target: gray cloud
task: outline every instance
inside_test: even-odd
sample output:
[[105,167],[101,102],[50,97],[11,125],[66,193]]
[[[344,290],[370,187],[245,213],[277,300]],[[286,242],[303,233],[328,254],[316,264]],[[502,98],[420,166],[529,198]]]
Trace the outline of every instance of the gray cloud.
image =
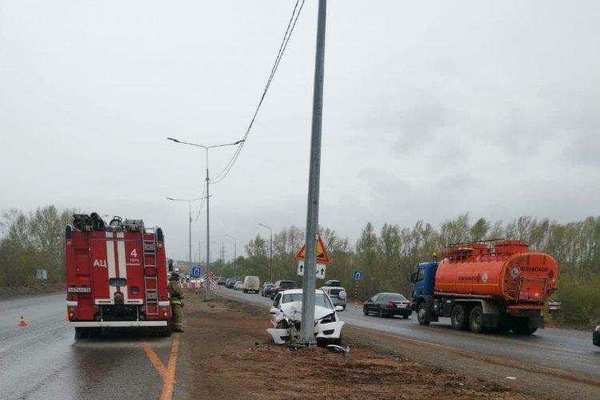
[[[321,222],[338,230],[341,235],[356,236],[366,221],[411,224],[420,218],[435,223],[464,212],[502,220],[525,214],[564,220],[600,213],[598,178],[600,78],[600,4],[596,1],[579,1],[576,7],[565,1],[468,1],[457,4],[439,0],[414,3],[380,0],[376,6],[359,0],[329,2],[321,190]],[[165,196],[196,196],[202,193],[205,166],[202,152],[165,142],[166,135],[210,144],[234,140],[242,135],[269,70],[293,4],[283,1],[247,2],[224,0],[209,4],[186,1],[171,6],[158,1],[52,2],[31,4],[25,1],[7,0],[0,5],[0,208],[31,208],[47,204],[142,218],[164,226],[173,256],[185,257],[187,246],[187,206],[164,201]],[[315,6],[309,1],[246,148],[228,178],[212,188],[211,208],[214,246],[225,242],[231,255],[232,243],[224,234],[236,236],[241,243],[261,231],[256,224],[264,221],[276,229],[305,223],[313,71]],[[232,152],[224,148],[210,154],[211,175],[223,168]],[[204,210],[193,226],[194,254],[204,237]]]

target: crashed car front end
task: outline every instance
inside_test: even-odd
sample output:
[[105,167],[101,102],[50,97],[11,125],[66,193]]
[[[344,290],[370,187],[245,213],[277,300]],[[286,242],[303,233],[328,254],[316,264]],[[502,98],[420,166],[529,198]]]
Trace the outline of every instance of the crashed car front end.
[[340,321],[335,312],[334,312],[320,319],[315,321],[315,335],[318,340],[322,340],[334,342],[339,342],[341,338],[342,334],[342,329],[345,323],[342,321]]

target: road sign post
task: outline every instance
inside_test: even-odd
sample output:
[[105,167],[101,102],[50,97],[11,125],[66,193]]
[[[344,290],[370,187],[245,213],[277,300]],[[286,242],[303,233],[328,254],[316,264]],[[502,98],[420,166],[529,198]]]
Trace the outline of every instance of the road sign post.
[[353,293],[355,301],[356,300],[358,300],[359,286],[359,282],[363,279],[363,275],[362,271],[355,270],[352,274],[352,278],[354,282],[353,289]]

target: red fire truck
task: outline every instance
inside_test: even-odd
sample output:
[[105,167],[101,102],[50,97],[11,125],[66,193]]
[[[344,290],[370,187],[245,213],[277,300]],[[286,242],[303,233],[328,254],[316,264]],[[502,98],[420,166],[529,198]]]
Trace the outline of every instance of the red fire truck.
[[67,286],[67,313],[69,322],[75,329],[76,339],[90,336],[105,328],[118,327],[152,327],[165,335],[171,334],[168,322],[171,317],[171,311],[167,286],[168,274],[162,228],[146,229],[142,220],[129,220],[116,217],[107,225],[95,212],[89,215],[79,214],[73,215],[73,224],[66,227],[65,261]]

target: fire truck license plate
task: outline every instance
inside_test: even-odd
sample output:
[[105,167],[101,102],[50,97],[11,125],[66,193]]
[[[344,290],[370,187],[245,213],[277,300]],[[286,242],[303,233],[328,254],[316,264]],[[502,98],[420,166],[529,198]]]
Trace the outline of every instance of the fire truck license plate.
[[89,293],[91,292],[91,288],[87,287],[69,287],[67,290],[68,292],[73,293]]

